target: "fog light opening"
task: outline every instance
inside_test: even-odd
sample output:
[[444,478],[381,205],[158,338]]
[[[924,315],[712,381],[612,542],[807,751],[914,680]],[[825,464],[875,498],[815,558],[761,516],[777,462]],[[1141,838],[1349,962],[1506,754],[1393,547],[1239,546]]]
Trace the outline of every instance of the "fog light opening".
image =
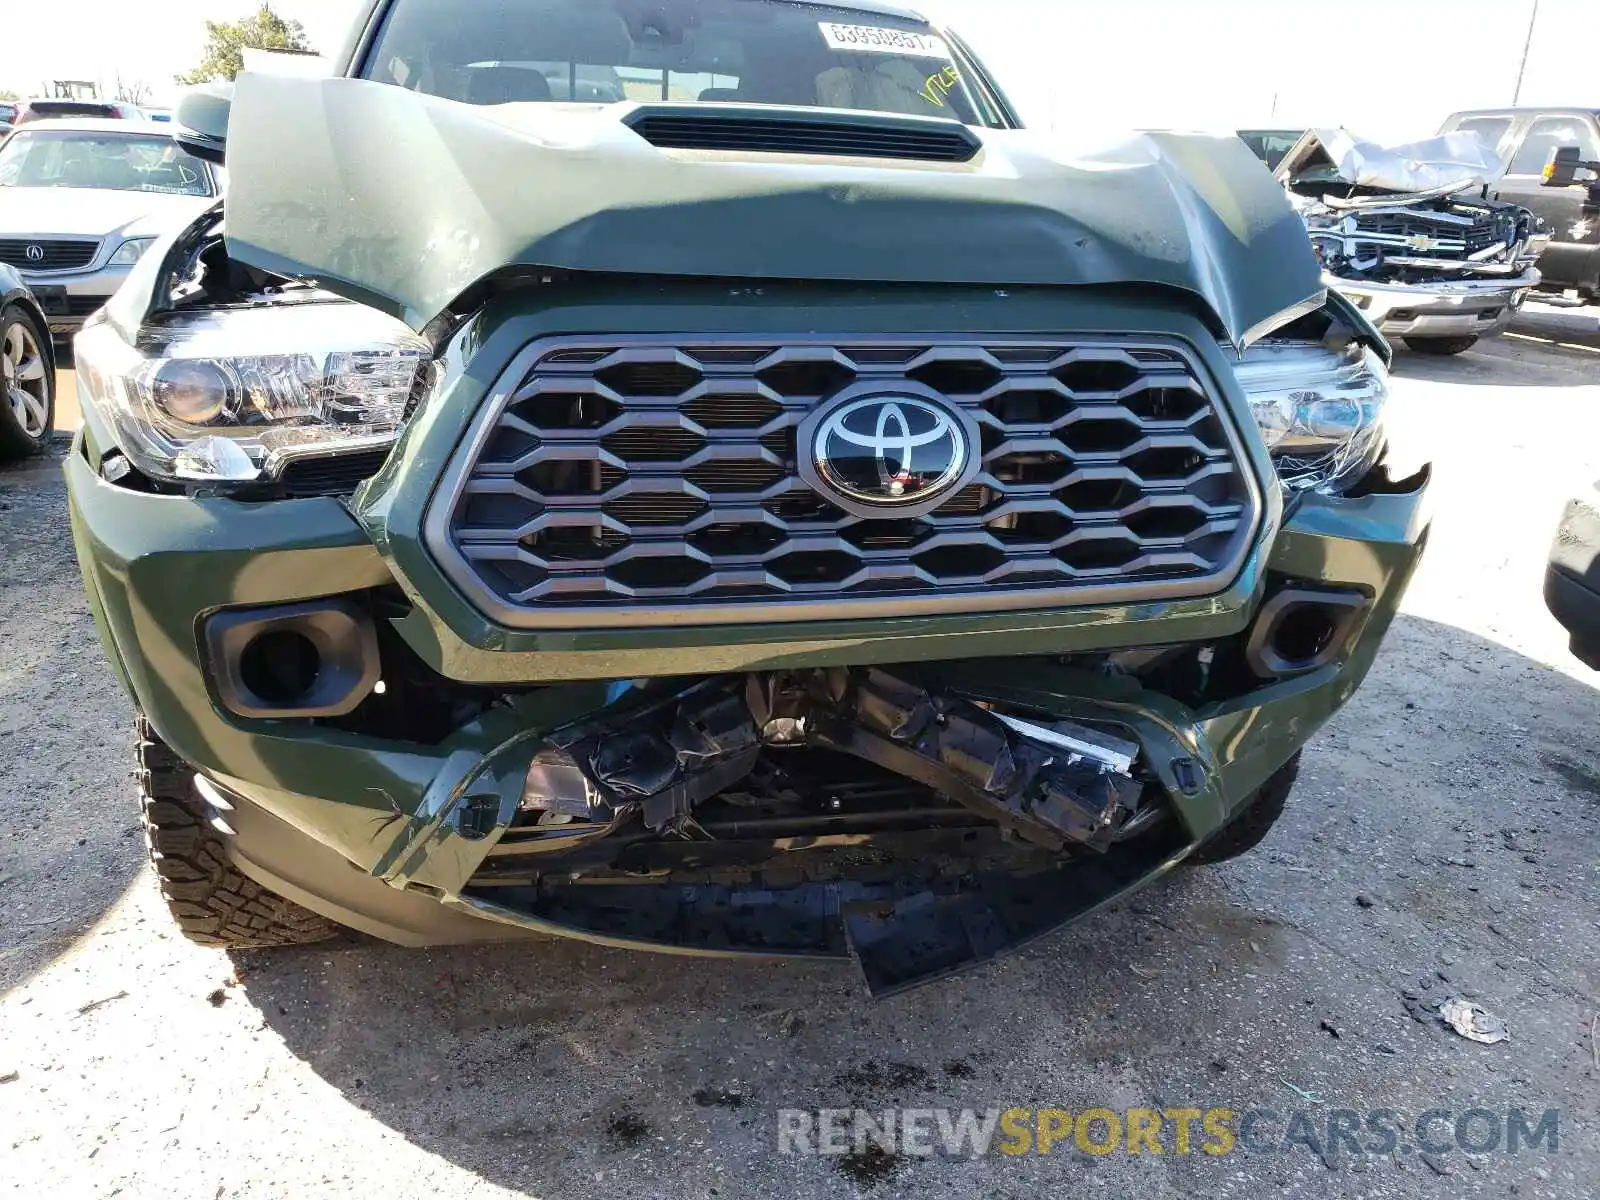
[[1363,622],[1371,601],[1358,593],[1321,591],[1301,588],[1284,589],[1265,604],[1259,614],[1245,651],[1247,663],[1258,677],[1266,679],[1308,673],[1335,661],[1344,651]]
[[225,710],[248,719],[301,719],[342,716],[354,711],[380,684],[380,659],[375,628],[369,615],[352,600],[329,599],[267,608],[219,612],[208,619],[204,635],[218,698]]
[[322,668],[321,652],[306,634],[294,629],[281,628],[266,631],[250,641],[240,655],[238,666],[240,681],[258,698],[268,706],[290,708],[305,700],[316,687]]
[[1301,605],[1289,609],[1281,616],[1272,636],[1272,649],[1285,663],[1296,666],[1317,661],[1332,645],[1338,630],[1338,622],[1329,610],[1321,606]]

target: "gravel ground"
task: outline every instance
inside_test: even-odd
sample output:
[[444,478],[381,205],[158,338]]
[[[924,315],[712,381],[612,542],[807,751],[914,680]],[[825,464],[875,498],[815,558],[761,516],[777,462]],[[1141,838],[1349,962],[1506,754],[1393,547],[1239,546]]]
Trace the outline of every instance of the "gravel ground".
[[[1111,913],[988,970],[872,1005],[847,968],[687,961],[572,945],[410,952],[356,937],[296,952],[226,956],[181,942],[161,911],[135,827],[125,702],[112,683],[79,595],[56,463],[0,473],[0,1056],[0,1190],[27,1197],[450,1197],[1037,1196],[1071,1184],[1119,1196],[1564,1197],[1592,1194],[1600,1175],[1600,1092],[1589,1025],[1600,1006],[1600,744],[1594,675],[1571,660],[1539,596],[1544,552],[1567,489],[1593,478],[1600,435],[1600,337],[1582,336],[1595,322],[1551,315],[1456,361],[1401,359],[1393,417],[1398,444],[1435,458],[1437,521],[1429,557],[1368,686],[1313,746],[1289,813],[1260,850],[1227,867],[1186,871]],[[1090,1157],[1061,1144],[1049,1157],[811,1159],[776,1154],[778,1108],[918,1106],[1275,1108],[1278,1137],[1297,1108],[1324,1124],[1333,1109],[1561,1110],[1559,1152],[1346,1155],[1332,1149]],[[1482,1046],[1407,1014],[1407,996],[1469,995],[1509,1023],[1510,1041]]]

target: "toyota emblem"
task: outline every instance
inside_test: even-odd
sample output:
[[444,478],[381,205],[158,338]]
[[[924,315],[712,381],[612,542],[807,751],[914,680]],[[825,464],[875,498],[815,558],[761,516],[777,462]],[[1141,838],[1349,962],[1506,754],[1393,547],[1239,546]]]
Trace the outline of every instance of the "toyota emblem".
[[801,470],[808,482],[846,509],[859,515],[921,515],[933,510],[975,474],[976,427],[970,418],[921,385],[902,385],[893,389],[867,383],[850,389],[814,414],[802,429],[800,445],[810,448]]
[[27,261],[35,263],[42,263],[45,259],[46,253],[44,247],[39,244],[36,243],[27,245],[24,251],[24,255]]

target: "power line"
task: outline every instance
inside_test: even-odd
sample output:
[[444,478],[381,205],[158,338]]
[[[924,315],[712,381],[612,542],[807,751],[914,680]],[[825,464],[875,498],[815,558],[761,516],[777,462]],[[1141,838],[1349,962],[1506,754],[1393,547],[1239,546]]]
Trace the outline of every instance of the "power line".
[[1530,16],[1527,35],[1520,65],[1513,101],[1513,106],[1519,105],[1530,50],[1534,34],[1540,0],[1533,0]]

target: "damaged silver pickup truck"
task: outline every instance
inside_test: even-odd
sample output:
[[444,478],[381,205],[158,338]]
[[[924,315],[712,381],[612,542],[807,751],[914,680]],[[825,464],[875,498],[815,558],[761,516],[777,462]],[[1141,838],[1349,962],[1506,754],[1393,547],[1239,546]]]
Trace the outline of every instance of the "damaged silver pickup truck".
[[243,74],[232,94],[180,105],[183,144],[228,163],[226,203],[149,251],[124,289],[75,343],[85,427],[66,466],[76,547],[104,642],[138,712],[143,815],[163,893],[180,928],[203,944],[242,947],[315,940],[342,925],[411,945],[560,936],[685,953],[853,958],[878,995],[994,958],[1175,869],[1244,854],[1282,815],[1306,741],[1350,699],[1374,661],[1428,536],[1427,472],[1396,479],[1384,463],[1389,346],[1345,299],[1329,293],[1285,193],[1236,139],[1155,134],[1079,149],[1020,128],[1001,92],[953,33],[878,0],[372,0],[332,79]]
[[1345,130],[1309,129],[1275,170],[1304,218],[1328,282],[1360,307],[1388,338],[1400,338],[1416,352],[1448,356],[1467,350],[1480,338],[1503,330],[1540,280],[1535,264],[1549,239],[1537,217],[1525,207],[1493,199],[1492,185],[1504,169],[1495,151],[1472,132],[1460,132],[1389,149],[1354,137]]

